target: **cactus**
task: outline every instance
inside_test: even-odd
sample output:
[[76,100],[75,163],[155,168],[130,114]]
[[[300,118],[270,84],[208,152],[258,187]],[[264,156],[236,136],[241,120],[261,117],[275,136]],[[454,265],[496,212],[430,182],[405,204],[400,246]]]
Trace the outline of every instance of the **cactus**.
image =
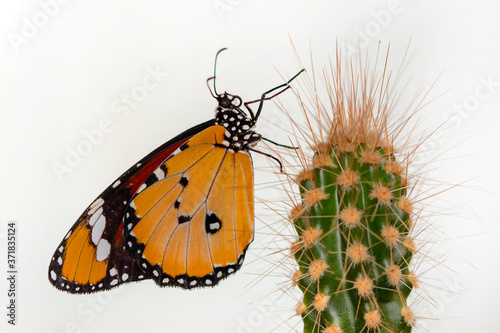
[[[304,163],[292,183],[299,185],[300,197],[293,205],[289,220],[293,223],[298,237],[291,250],[299,268],[291,278],[304,294],[295,311],[303,317],[304,333],[411,332],[415,319],[407,300],[412,289],[418,287],[418,279],[411,270],[410,262],[417,249],[412,234],[414,220],[418,217],[414,213],[407,176],[409,156],[395,150],[394,142],[407,120],[394,127],[389,126],[389,115],[394,102],[389,92],[389,74],[384,70],[383,75],[378,77],[366,67],[357,72],[349,66],[351,70],[346,80],[342,75],[338,51],[337,60],[330,76],[324,74],[331,112],[322,103],[315,84],[310,100],[314,102],[314,109],[301,104],[307,118],[307,125],[295,127],[307,141],[314,155],[308,160],[300,142],[297,156]],[[316,119],[318,129],[313,130],[313,119]]]

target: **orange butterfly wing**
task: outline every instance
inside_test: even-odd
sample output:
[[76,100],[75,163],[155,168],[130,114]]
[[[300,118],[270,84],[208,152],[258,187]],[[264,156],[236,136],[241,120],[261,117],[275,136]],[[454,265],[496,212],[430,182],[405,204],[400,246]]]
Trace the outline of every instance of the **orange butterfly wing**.
[[154,170],[185,142],[194,135],[213,124],[213,120],[194,127],[186,131],[159,147],[129,169],[102,193],[83,213],[73,226],[59,245],[54,254],[50,263],[48,273],[49,280],[56,288],[72,293],[87,293],[111,289],[122,283],[146,279],[150,276],[140,268],[135,260],[124,247],[123,238],[123,217],[133,195]]
[[176,286],[184,288],[192,288],[214,285],[240,268],[247,248],[253,239],[254,230],[253,177],[252,160],[247,151],[235,151],[222,145],[225,129],[220,126],[211,126],[193,137],[186,142],[148,177],[134,196],[125,214],[124,229],[125,247],[134,257],[142,269],[161,286]]

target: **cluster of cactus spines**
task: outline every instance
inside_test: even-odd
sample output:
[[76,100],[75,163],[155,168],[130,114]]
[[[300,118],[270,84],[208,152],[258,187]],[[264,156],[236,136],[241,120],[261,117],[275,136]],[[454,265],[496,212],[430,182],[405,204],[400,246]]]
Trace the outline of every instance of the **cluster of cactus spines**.
[[[387,120],[392,102],[389,97],[387,86],[387,76],[369,78],[366,69],[358,73],[350,73],[348,81],[343,81],[338,60],[333,72],[333,79],[326,80],[331,113],[321,104],[315,90],[312,99],[315,104],[316,113],[309,108],[303,107],[309,123],[304,127],[297,126],[299,131],[310,140],[308,144],[313,151],[312,159],[304,163],[294,180],[300,190],[300,199],[294,205],[289,219],[293,224],[298,236],[290,251],[298,264],[298,269],[291,278],[304,295],[296,308],[296,313],[302,317],[305,333],[411,332],[415,322],[415,317],[407,300],[411,290],[418,287],[418,280],[409,263],[417,249],[411,234],[416,216],[410,194],[407,175],[408,160],[396,152],[393,146],[395,137],[401,128],[391,131]],[[307,134],[303,128],[312,129],[311,118],[316,119],[319,131]],[[301,147],[299,154],[302,161],[307,160]]]

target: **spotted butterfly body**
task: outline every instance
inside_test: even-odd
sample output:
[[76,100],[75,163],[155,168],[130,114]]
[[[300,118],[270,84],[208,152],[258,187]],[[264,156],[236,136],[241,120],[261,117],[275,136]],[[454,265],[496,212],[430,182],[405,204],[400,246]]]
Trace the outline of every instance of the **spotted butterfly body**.
[[86,209],[67,234],[53,255],[49,268],[49,281],[58,289],[77,294],[108,290],[126,282],[153,279],[159,286],[174,286],[188,289],[216,285],[219,281],[240,269],[248,245],[252,242],[254,232],[253,173],[252,162],[249,150],[261,140],[260,135],[254,132],[255,118],[249,118],[239,107],[242,101],[239,97],[225,93],[217,96],[218,104],[215,119],[205,122],[186,131],[161,146],[130,168],[111,185]]

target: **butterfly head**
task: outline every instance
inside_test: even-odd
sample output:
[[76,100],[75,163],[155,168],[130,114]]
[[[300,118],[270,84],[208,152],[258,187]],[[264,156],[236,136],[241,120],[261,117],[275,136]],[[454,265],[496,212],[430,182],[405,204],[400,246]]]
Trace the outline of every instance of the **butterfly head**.
[[219,104],[216,111],[215,124],[225,127],[224,141],[222,142],[222,146],[230,148],[236,151],[243,150],[254,147],[261,139],[261,136],[254,131],[255,123],[254,119],[247,116],[239,107],[242,103],[240,96],[224,93],[217,96]]
[[232,95],[226,92],[223,93],[218,95],[216,95],[216,98],[220,107],[225,109],[236,108],[240,107],[242,104],[242,98],[236,95]]

